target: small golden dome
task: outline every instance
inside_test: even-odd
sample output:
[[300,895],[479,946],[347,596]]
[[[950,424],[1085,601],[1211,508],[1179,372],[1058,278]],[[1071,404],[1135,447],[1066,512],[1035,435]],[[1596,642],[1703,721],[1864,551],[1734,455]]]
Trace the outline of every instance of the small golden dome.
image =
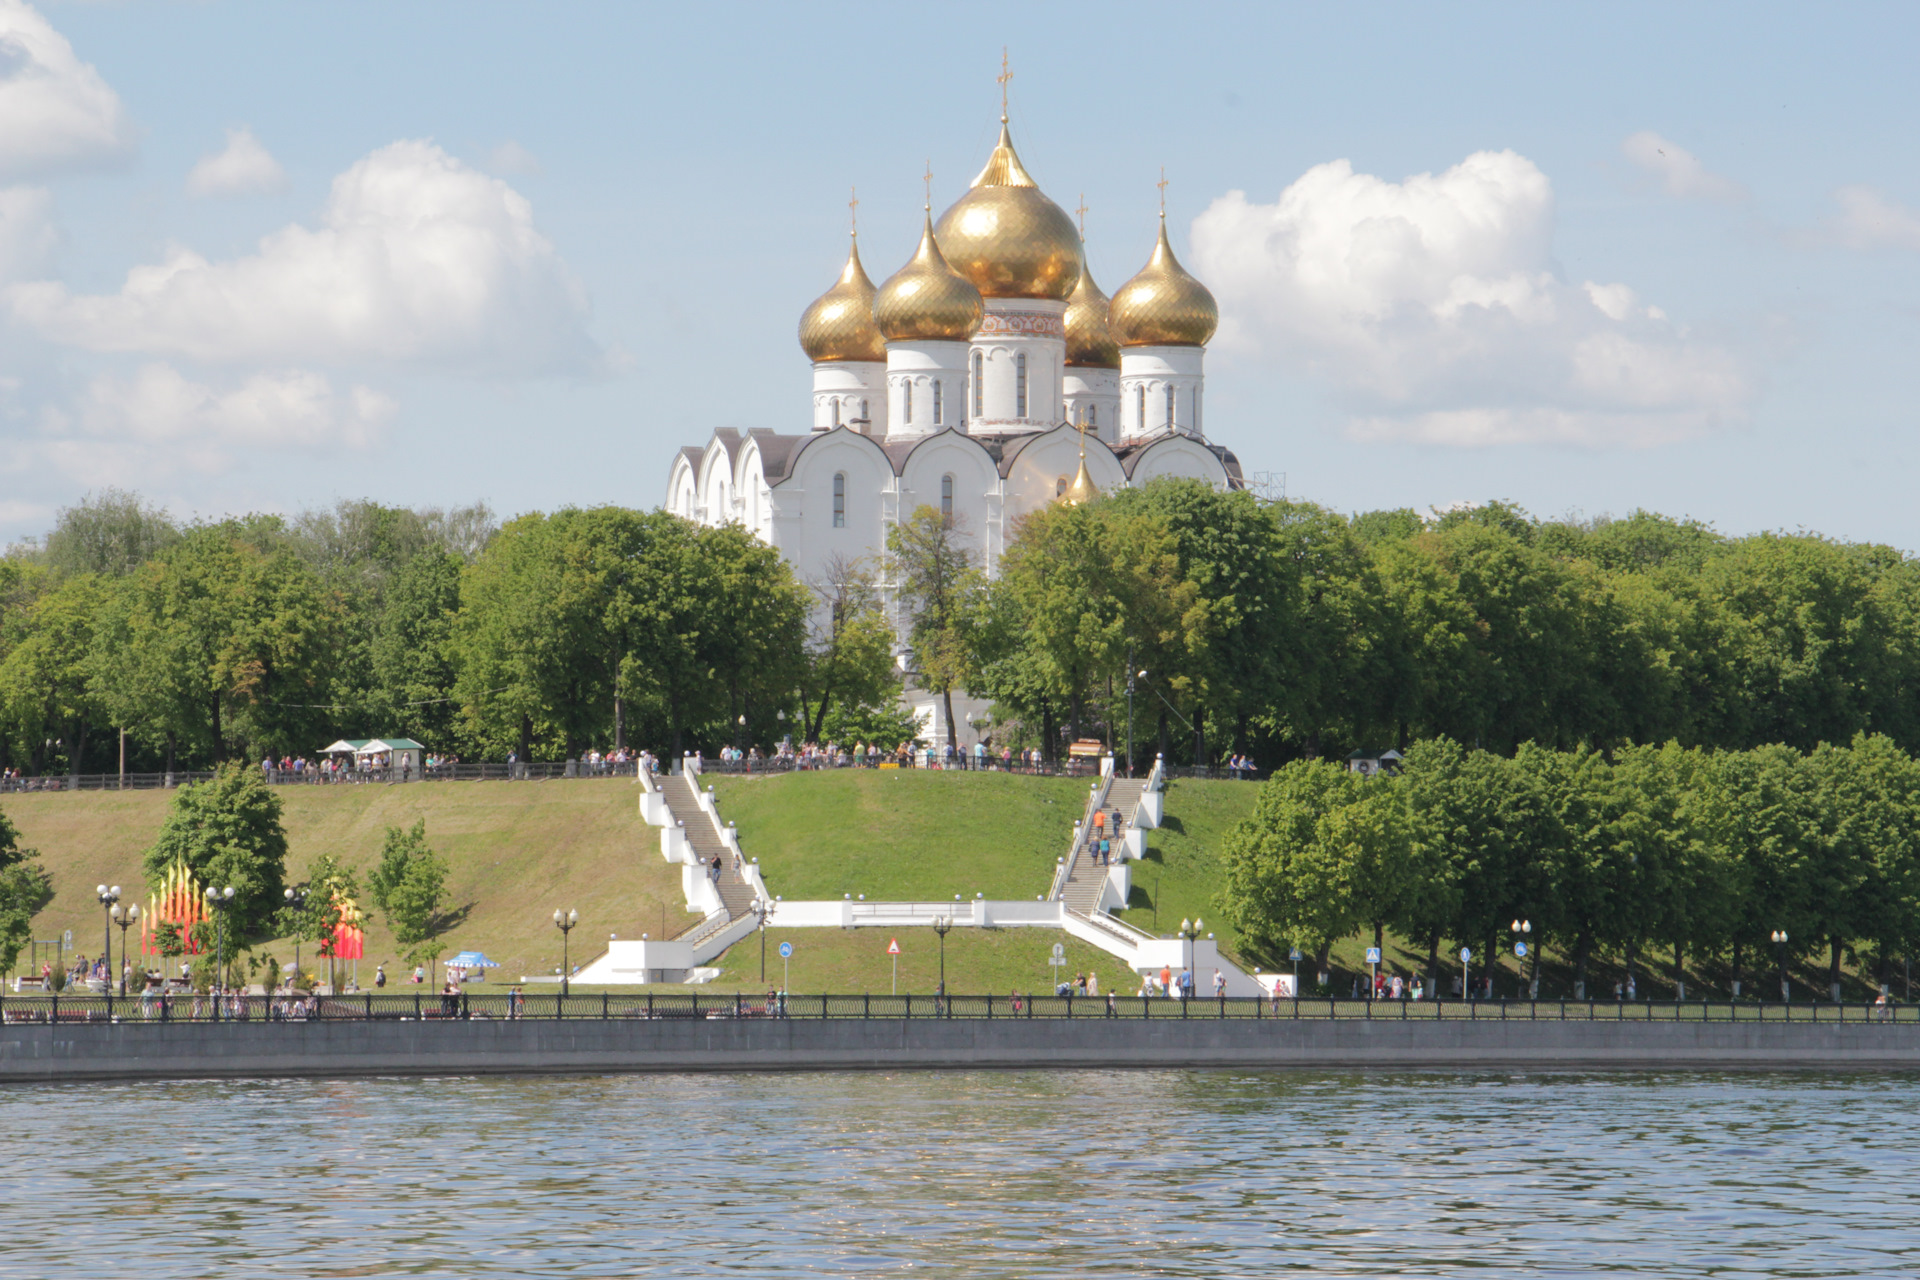
[[1064,319],[1066,351],[1065,362],[1068,366],[1119,368],[1121,352],[1109,326],[1110,301],[1092,280],[1083,250],[1083,261],[1078,283],[1070,297]]
[[1081,505],[1099,496],[1099,490],[1092,482],[1086,466],[1085,429],[1083,424],[1079,429],[1080,438],[1079,465],[1075,476],[1058,501],[1069,506]]
[[1067,299],[1079,281],[1081,263],[1081,243],[1069,216],[1037,188],[1013,149],[1004,115],[999,142],[972,187],[941,216],[936,232],[955,269],[974,283],[985,297]]
[[1161,217],[1158,241],[1148,264],[1116,292],[1110,307],[1110,330],[1121,347],[1148,346],[1204,346],[1216,331],[1219,319],[1218,305],[1210,291],[1179,264],[1167,239],[1164,212]]
[[873,318],[886,341],[925,340],[968,341],[978,328],[984,311],[980,291],[950,267],[936,239],[929,211],[920,245],[912,260],[881,285],[873,304]]
[[860,260],[856,237],[839,281],[805,310],[799,324],[799,339],[804,351],[813,362],[846,361],[884,362],[886,355],[883,340],[873,320],[873,304],[876,291]]

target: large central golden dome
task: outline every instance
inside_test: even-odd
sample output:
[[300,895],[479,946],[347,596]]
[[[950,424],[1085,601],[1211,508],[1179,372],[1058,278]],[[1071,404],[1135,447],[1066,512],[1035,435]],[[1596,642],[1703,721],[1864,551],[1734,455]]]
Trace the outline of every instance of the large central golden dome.
[[1067,300],[1080,278],[1081,243],[1069,216],[1039,190],[1015,154],[1004,115],[999,141],[972,187],[943,214],[934,231],[953,268],[972,282],[985,297]]
[[1164,212],[1161,217],[1158,241],[1148,264],[1115,293],[1110,309],[1110,327],[1114,338],[1124,347],[1147,346],[1205,346],[1217,329],[1219,318],[1217,303],[1210,291],[1179,264],[1167,239]]
[[1110,301],[1095,283],[1085,262],[1083,248],[1083,264],[1078,283],[1069,298],[1064,320],[1066,350],[1065,365],[1117,369],[1121,364],[1120,349],[1109,327]]
[[968,341],[980,325],[983,309],[980,291],[950,267],[936,240],[929,210],[920,246],[913,258],[878,289],[873,306],[873,319],[886,341],[938,340],[943,341]]
[[873,305],[876,289],[862,268],[855,239],[839,281],[805,310],[799,325],[799,340],[808,357],[816,363],[838,361],[884,362],[886,355],[883,341],[873,319]]

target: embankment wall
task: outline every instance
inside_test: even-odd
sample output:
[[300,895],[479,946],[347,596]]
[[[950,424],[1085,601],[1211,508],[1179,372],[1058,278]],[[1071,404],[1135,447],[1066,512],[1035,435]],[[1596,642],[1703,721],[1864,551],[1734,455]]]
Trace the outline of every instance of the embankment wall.
[[1154,1068],[1345,1068],[1415,1070],[1708,1068],[1713,1069],[1894,1070],[1920,1068],[1920,1024],[1294,1021],[1136,1020],[546,1020],[515,1020],[188,1024],[11,1025],[0,1028],[0,1082],[103,1079],[662,1071]]

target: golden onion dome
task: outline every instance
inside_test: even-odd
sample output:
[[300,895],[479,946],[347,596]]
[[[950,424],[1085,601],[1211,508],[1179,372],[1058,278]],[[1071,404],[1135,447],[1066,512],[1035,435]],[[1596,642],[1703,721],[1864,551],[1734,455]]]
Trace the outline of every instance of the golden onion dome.
[[879,288],[873,304],[873,319],[886,341],[929,340],[968,341],[980,325],[984,307],[979,290],[950,267],[936,239],[929,210],[919,248],[912,259]]
[[1080,506],[1099,496],[1099,490],[1091,480],[1086,464],[1085,429],[1083,425],[1080,429],[1080,444],[1078,469],[1073,479],[1058,501],[1068,506]]
[[1065,363],[1069,366],[1116,368],[1120,367],[1120,351],[1109,325],[1110,301],[1093,281],[1083,251],[1082,268],[1077,285],[1069,298],[1064,320],[1066,352]]
[[999,141],[971,188],[943,214],[935,231],[955,270],[970,280],[985,297],[1066,300],[1076,287],[1081,267],[1081,243],[1070,217],[1039,190],[1014,151],[1004,114]]
[[848,361],[883,362],[886,357],[883,339],[873,321],[873,306],[876,290],[861,264],[856,237],[838,282],[806,308],[799,325],[799,339],[804,351],[813,362]]
[[1161,218],[1158,241],[1148,264],[1116,292],[1109,309],[1111,334],[1122,347],[1149,346],[1204,346],[1216,331],[1219,319],[1218,305],[1210,291],[1179,264],[1168,241],[1164,213]]

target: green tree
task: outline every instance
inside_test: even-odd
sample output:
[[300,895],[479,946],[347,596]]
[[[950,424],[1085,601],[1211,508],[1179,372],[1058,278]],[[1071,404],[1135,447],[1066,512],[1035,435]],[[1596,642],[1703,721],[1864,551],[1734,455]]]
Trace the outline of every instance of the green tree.
[[45,541],[48,563],[62,576],[93,574],[121,577],[134,571],[179,539],[180,532],[165,510],[152,505],[133,493],[109,487],[97,493],[88,493],[79,504],[61,509],[56,515],[55,526]]
[[957,733],[952,700],[953,690],[977,680],[976,650],[971,638],[971,615],[985,581],[969,536],[936,508],[923,504],[905,521],[887,528],[888,568],[905,625],[907,645],[920,686],[942,698],[949,746],[957,750]]
[[[315,945],[316,953],[326,959],[328,967],[327,981],[330,989],[338,991],[337,966],[340,927],[354,922],[353,913],[358,910],[359,888],[357,874],[332,853],[323,853],[309,863],[305,882],[300,886],[305,892],[299,907],[282,907],[281,924],[292,934]],[[361,921],[371,918],[362,914]]]
[[[421,819],[411,828],[387,827],[380,861],[367,880],[374,901],[386,918],[409,964],[436,964],[446,945],[438,939],[447,923],[442,910],[449,867],[445,859],[427,845],[425,820]],[[437,968],[433,980],[437,984]]]
[[799,727],[801,741],[827,741],[826,727],[831,712],[846,708],[856,718],[895,702],[899,687],[892,651],[894,635],[881,606],[880,594],[868,563],[837,556],[828,559],[823,578],[811,585],[817,601],[813,609],[812,630],[802,674],[799,701],[802,714]]
[[87,762],[83,754],[89,730],[97,728],[106,715],[92,683],[90,656],[94,623],[103,595],[102,582],[92,574],[81,574],[67,578],[26,608],[8,613],[0,643],[0,705],[11,730],[23,742],[34,772],[48,772],[61,756],[68,772],[80,773]]
[[32,918],[53,900],[50,878],[35,860],[35,850],[20,847],[18,830],[4,814],[0,812],[0,973],[11,972],[21,951],[32,939]]
[[282,802],[256,770],[232,764],[223,766],[212,780],[179,788],[170,805],[155,843],[144,852],[142,866],[148,881],[157,883],[167,870],[183,862],[206,887],[236,890],[227,918],[228,935],[239,944],[264,935],[283,908],[287,844],[282,822]]
[[1346,823],[1338,815],[1361,800],[1366,781],[1339,766],[1323,761],[1295,761],[1278,770],[1261,788],[1253,814],[1230,833],[1221,846],[1227,880],[1218,904],[1254,956],[1276,963],[1294,946],[1313,954],[1323,970],[1331,943],[1351,933],[1357,925],[1353,897],[1343,889],[1346,843],[1381,835],[1379,823]]

